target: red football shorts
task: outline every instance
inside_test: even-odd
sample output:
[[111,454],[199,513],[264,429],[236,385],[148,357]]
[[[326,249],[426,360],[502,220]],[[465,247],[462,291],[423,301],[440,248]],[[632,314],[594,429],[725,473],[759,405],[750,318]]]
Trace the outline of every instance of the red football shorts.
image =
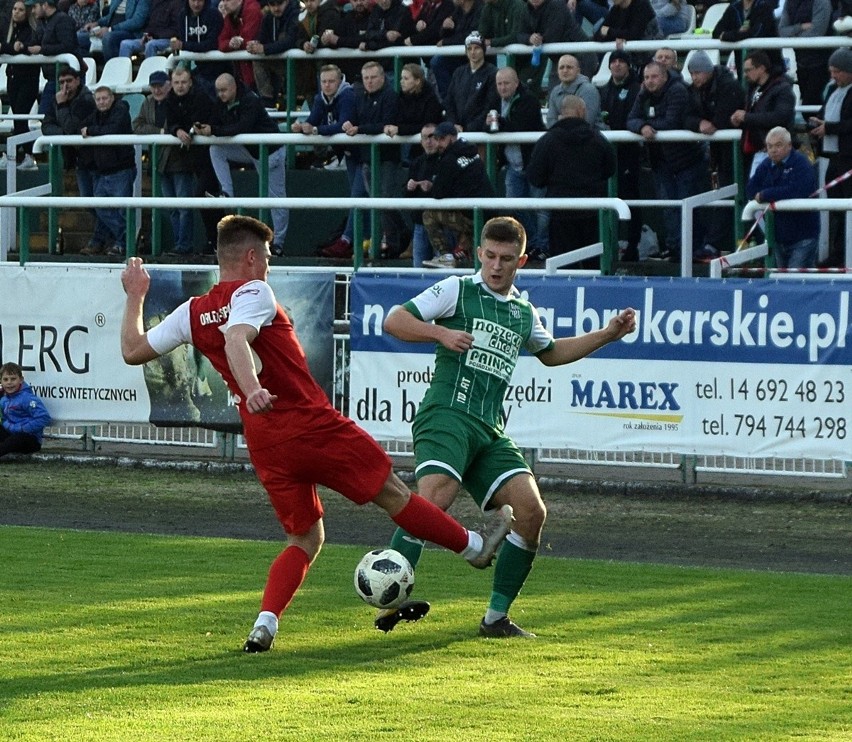
[[392,465],[389,457],[373,438],[349,419],[330,408],[312,419],[310,426],[297,435],[268,446],[250,448],[250,456],[258,477],[266,490],[280,523],[288,534],[299,535],[305,534],[324,513],[315,485],[320,484],[338,492],[356,504],[365,504],[371,501],[379,494],[391,470]]

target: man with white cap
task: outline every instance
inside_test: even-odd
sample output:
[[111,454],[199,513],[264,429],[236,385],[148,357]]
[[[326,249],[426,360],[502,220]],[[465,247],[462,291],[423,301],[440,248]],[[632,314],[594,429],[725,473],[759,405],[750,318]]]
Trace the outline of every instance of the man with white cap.
[[459,131],[470,129],[472,124],[479,119],[483,120],[488,110],[489,99],[496,94],[496,67],[485,59],[485,43],[477,31],[465,38],[465,46],[468,63],[456,69],[452,76],[445,98],[446,118],[455,124]]
[[[452,0],[454,7],[453,13],[442,21],[440,32],[440,38],[435,46],[442,47],[467,44],[466,39],[473,33],[477,31],[483,5],[481,0]],[[464,65],[464,61],[456,56],[434,55],[429,62],[429,69],[434,77],[436,90],[440,99],[444,102],[452,75],[457,68]]]
[[[852,49],[845,47],[833,52],[829,59],[829,72],[832,79],[826,100],[818,116],[810,119],[811,135],[821,140],[821,154],[828,158],[827,183],[852,169],[852,93]],[[846,240],[844,224],[845,214],[838,212],[830,212],[829,257],[819,267],[843,267]],[[852,179],[846,179],[828,190],[829,198],[852,198]]]

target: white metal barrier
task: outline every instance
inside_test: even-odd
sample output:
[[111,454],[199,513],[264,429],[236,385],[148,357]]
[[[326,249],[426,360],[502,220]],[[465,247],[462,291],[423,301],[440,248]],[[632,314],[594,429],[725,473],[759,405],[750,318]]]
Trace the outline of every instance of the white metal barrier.
[[[807,198],[805,199],[789,199],[768,204],[760,204],[752,200],[743,208],[742,221],[754,221],[765,211],[837,211],[845,214],[845,224],[846,246],[844,265],[852,268],[852,199],[821,199]],[[767,256],[770,252],[766,242],[740,250],[729,255],[712,260],[710,264],[710,278],[721,278],[724,270]]]

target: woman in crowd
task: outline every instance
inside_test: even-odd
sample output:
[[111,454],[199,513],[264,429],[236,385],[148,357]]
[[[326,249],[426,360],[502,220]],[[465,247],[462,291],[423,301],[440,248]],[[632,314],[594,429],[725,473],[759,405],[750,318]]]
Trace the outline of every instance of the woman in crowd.
[[[13,114],[29,114],[38,95],[38,87],[40,66],[35,64],[9,64],[7,68],[7,101]],[[35,24],[23,0],[15,0],[11,10],[11,15],[7,23],[3,25],[5,32],[0,50],[4,54],[27,54],[27,47],[35,44]],[[32,157],[32,140],[20,146],[25,155],[18,166],[18,170],[34,170],[38,168]],[[14,134],[22,134],[29,132],[29,122],[25,120],[14,120]],[[5,155],[0,161],[6,167]]]

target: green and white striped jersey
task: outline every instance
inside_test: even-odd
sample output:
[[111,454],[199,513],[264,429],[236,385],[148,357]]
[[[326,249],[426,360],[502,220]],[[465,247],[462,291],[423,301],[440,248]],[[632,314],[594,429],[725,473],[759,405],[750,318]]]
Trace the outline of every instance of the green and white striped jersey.
[[502,404],[522,347],[535,354],[551,348],[555,340],[543,325],[536,309],[513,287],[508,296],[497,295],[487,287],[480,274],[470,277],[452,276],[439,282],[404,304],[404,308],[423,321],[433,321],[450,329],[466,331],[474,336],[473,347],[460,355],[437,344],[435,372],[420,409],[430,407],[452,407],[465,412],[498,429],[502,429]]

